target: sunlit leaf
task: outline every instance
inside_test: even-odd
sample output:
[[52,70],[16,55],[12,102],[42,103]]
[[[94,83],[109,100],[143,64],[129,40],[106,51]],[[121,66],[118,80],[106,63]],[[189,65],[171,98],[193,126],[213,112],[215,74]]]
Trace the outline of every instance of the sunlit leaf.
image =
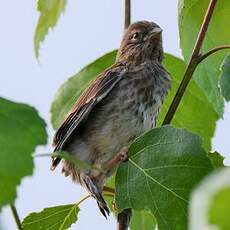
[[78,217],[78,214],[80,210],[78,206],[75,204],[67,204],[69,205],[64,205],[46,208],[40,212],[30,214],[24,219],[22,224],[23,230],[38,230],[42,229],[63,230],[69,229],[70,226],[77,221]]
[[[179,0],[179,16],[178,14],[179,21],[180,43],[184,57],[187,63],[190,56],[203,19],[208,5],[210,1],[208,0]],[[211,56],[201,63],[200,64],[194,74],[194,79],[203,90],[207,96],[208,100],[221,117],[223,113],[224,101],[221,95],[219,85],[219,68],[225,56],[227,51],[221,51]],[[217,3],[210,23],[208,29],[202,48],[201,52],[206,52],[211,49],[215,47],[220,45],[229,44],[230,38],[230,30],[226,26],[226,22],[229,21],[230,9],[230,0],[220,0],[222,1],[217,1]]]
[[230,229],[230,221],[229,217],[230,209],[230,168],[225,168],[221,170],[216,172],[215,172],[203,180],[201,184],[196,188],[191,197],[189,230],[205,229],[211,229],[226,230]]
[[[181,101],[178,109],[176,112],[172,121],[172,124],[177,127],[186,128],[191,131],[200,135],[202,139],[204,147],[209,150],[211,149],[211,138],[213,137],[216,125],[216,121],[218,120],[218,116],[211,104],[210,104],[202,90],[199,88],[194,80],[191,80]],[[182,79],[186,64],[180,59],[166,53],[164,63],[165,67],[170,73],[172,77],[172,88],[162,107],[158,123],[161,124],[169,107]]]
[[89,85],[90,81],[96,78],[98,74],[108,67],[113,64],[115,60],[116,52],[112,52],[108,53],[93,62],[82,69],[81,71],[70,78],[62,85],[56,94],[53,102],[51,108],[51,118],[52,124],[55,129],[60,125],[78,97],[79,97],[82,91]]
[[36,57],[38,58],[39,54],[40,43],[43,42],[50,28],[54,28],[56,24],[60,15],[65,8],[65,6],[67,2],[67,0],[38,0],[38,10],[40,14],[39,18],[34,37],[34,45]]
[[209,158],[214,168],[220,168],[224,167],[224,162],[223,164],[224,160],[224,157],[217,152],[209,152],[208,154],[208,158]]

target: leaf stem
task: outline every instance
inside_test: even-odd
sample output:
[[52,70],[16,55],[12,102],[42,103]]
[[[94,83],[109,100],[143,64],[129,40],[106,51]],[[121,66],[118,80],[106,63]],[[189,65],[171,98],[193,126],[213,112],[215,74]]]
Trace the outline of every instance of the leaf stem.
[[104,186],[103,189],[104,192],[108,192],[114,194],[115,193],[115,189],[110,187]]
[[204,40],[210,21],[214,11],[217,0],[210,0],[209,4],[199,32],[196,41],[189,61],[185,71],[184,76],[182,80],[174,98],[166,115],[162,124],[163,125],[170,124],[178,107],[188,85],[196,68],[200,61],[199,62],[200,54],[200,50]]
[[230,45],[224,45],[216,47],[201,55],[200,55],[199,59],[199,63],[201,62],[208,57],[214,53],[218,52],[218,51],[226,49],[230,49]]
[[11,210],[16,224],[18,229],[18,230],[22,230],[21,223],[17,210],[15,206],[16,205],[11,204],[10,207]]
[[76,206],[78,206],[82,203],[87,199],[92,196],[89,194],[85,196],[81,199],[81,200],[76,203]]
[[127,29],[130,24],[131,20],[131,0],[125,0],[125,21],[124,28]]

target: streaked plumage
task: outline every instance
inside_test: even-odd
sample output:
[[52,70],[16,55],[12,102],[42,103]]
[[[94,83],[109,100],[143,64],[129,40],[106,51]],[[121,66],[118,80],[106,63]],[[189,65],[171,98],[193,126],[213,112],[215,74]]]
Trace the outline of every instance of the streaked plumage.
[[[112,159],[121,148],[129,145],[132,140],[155,126],[158,113],[166,94],[170,87],[170,78],[167,72],[162,65],[163,52],[160,27],[154,23],[143,21],[132,24],[127,30],[123,38],[117,57],[115,64],[100,74],[98,78],[86,89],[76,102],[72,110],[56,133],[54,140],[55,151],[65,150],[78,159],[97,166],[101,168],[105,168],[108,161]],[[102,176],[98,171],[86,169],[81,169],[63,160],[63,171],[66,175],[70,175],[74,181],[80,182],[96,199],[103,214],[108,213],[108,209],[101,195],[101,192],[107,177],[114,171],[109,171]],[[55,168],[61,159],[55,158],[52,163],[52,169]]]

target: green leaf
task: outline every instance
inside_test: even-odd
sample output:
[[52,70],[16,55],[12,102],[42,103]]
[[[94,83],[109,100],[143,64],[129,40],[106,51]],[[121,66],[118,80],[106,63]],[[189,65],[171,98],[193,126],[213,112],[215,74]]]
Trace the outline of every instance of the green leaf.
[[[180,40],[180,44],[184,58],[188,62],[190,56],[203,19],[206,10],[210,0],[179,0],[179,24]],[[194,78],[197,83],[204,91],[209,101],[221,117],[223,113],[224,103],[223,97],[221,95],[219,85],[219,68],[225,56],[227,51],[222,51],[208,57],[204,62],[200,63],[197,69],[194,74]],[[229,44],[230,38],[230,30],[226,28],[226,23],[229,19],[230,11],[230,0],[223,0],[217,2],[212,19],[211,20],[202,48],[202,53],[206,52],[211,49],[215,47],[220,45]]]
[[[218,120],[218,116],[211,104],[210,104],[202,90],[199,88],[194,80],[191,80],[188,86],[184,95],[177,111],[173,119],[172,124],[175,126],[188,129],[192,132],[199,134],[202,138],[203,143],[205,148],[209,150],[211,149],[211,138],[213,137],[216,125],[216,121]],[[182,60],[166,53],[164,61],[165,68],[168,70],[172,77],[172,88],[170,91],[168,96],[163,104],[160,115],[158,124],[161,124],[172,101],[175,95],[181,81],[186,65]]]
[[221,72],[222,70],[220,81],[220,85],[222,93],[222,94],[224,97],[226,101],[230,101],[230,53],[224,60],[224,61],[221,66]]
[[115,60],[116,54],[116,50],[111,52],[104,55],[85,67],[81,71],[70,78],[60,87],[55,97],[51,107],[51,121],[54,128],[55,129],[57,129],[64,119],[64,118],[70,110],[73,105],[78,97],[79,97],[82,91],[88,86],[91,81],[92,80],[96,78],[102,71],[113,64]]
[[210,206],[209,213],[209,219],[210,223],[216,225],[222,230],[229,230],[230,228],[229,214],[230,212],[230,186],[226,187],[224,187],[219,190],[214,196]]
[[[130,224],[129,228],[132,230],[153,230],[156,225],[156,221],[154,217],[151,213],[144,210],[132,210],[132,215]],[[114,203],[114,196],[109,195],[111,196],[105,195],[110,193],[106,192],[105,191],[104,196],[104,197],[111,211],[116,215],[118,214],[116,209],[115,211],[113,205]],[[115,187],[115,176],[113,176],[106,182],[106,186],[113,188]]]
[[230,228],[230,222],[229,218],[230,208],[230,168],[224,168],[220,170],[213,173],[203,180],[201,184],[196,188],[192,194],[191,198],[190,213],[190,230],[204,229],[208,229],[229,230]]
[[35,53],[37,58],[39,57],[39,53],[40,43],[43,42],[49,30],[49,28],[54,28],[62,11],[64,11],[67,0],[38,0],[38,6],[37,8],[40,13],[40,15],[36,29],[34,37],[34,43]]
[[209,158],[214,168],[220,168],[224,167],[224,162],[223,164],[224,160],[224,157],[217,152],[209,152],[208,154],[208,158]]
[[33,108],[27,105],[13,102],[2,98],[0,98],[0,147],[0,182],[0,208],[7,204],[13,204],[16,197],[16,188],[20,183],[21,179],[25,176],[31,175],[33,170],[33,160],[32,155],[37,145],[45,144],[47,137],[44,121],[39,117],[37,111]]
[[64,205],[46,208],[40,212],[36,213],[32,213],[30,214],[23,220],[22,225],[23,230],[34,230],[45,229],[60,230],[64,230],[69,228],[72,224],[76,222],[78,218],[78,214],[80,210],[78,206],[75,204],[67,204],[69,205]]
[[187,228],[187,217],[188,199],[191,191],[196,184],[206,175],[210,172],[213,168],[210,162],[201,146],[201,141],[199,137],[183,129],[178,129],[168,126],[154,129],[137,139],[129,148],[129,158],[128,162],[120,163],[116,177],[116,190],[115,197],[117,206],[120,211],[126,208],[131,208],[139,210],[144,209],[151,212],[156,218],[159,230],[171,229],[176,230],[183,230]]
[[133,230],[154,230],[156,225],[156,222],[154,216],[149,212],[142,210],[140,211],[132,210],[132,216],[130,224],[130,229]]

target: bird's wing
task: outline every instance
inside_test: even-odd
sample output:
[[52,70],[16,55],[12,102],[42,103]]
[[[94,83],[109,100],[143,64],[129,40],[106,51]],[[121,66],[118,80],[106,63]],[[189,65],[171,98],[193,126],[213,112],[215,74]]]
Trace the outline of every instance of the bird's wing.
[[[88,117],[93,108],[105,97],[121,79],[124,75],[127,69],[125,66],[116,66],[110,68],[102,73],[98,78],[96,78],[77,100],[75,104],[63,123],[62,124],[57,131],[54,137],[53,144],[54,148],[54,152],[60,151],[67,142],[72,134]],[[57,157],[53,158],[51,169],[55,169],[61,159]]]

